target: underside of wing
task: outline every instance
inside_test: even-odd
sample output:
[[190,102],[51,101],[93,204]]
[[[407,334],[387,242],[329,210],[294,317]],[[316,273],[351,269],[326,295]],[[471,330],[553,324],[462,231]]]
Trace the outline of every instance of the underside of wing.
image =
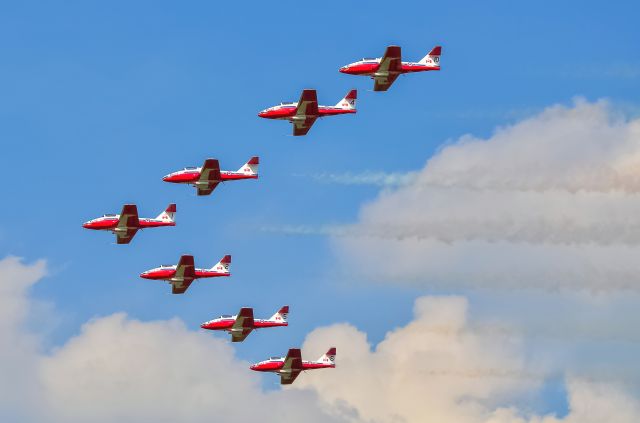
[[138,228],[130,228],[123,231],[117,231],[116,234],[116,240],[117,244],[129,244],[137,232]]
[[301,370],[293,370],[290,372],[281,374],[281,384],[284,385],[292,384],[301,372]]
[[385,76],[380,76],[374,77],[374,91],[387,91],[400,74],[391,73]]
[[172,281],[172,294],[182,294],[188,289],[190,285],[193,281],[193,279],[186,278],[179,281]]
[[212,193],[218,185],[220,183],[217,182],[203,186],[199,185],[196,186],[197,190],[197,195],[200,196],[208,195]]
[[242,342],[252,331],[251,327],[243,330],[239,332],[232,332],[231,342]]
[[299,101],[296,108],[296,116],[316,116],[319,114],[318,107],[317,95],[316,90],[309,89],[305,89],[302,93]]
[[317,118],[313,117],[309,117],[302,121],[293,121],[293,136],[302,136],[307,134],[313,125]]

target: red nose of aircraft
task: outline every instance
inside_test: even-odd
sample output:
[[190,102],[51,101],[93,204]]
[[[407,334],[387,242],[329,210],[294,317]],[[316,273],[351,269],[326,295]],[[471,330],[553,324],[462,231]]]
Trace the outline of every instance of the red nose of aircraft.
[[339,72],[343,73],[347,73],[348,69],[348,66],[344,66],[340,68],[339,71]]
[[251,371],[252,370],[256,370],[257,368],[257,364],[254,364],[250,366]]
[[141,278],[150,279],[150,277],[149,273],[145,272],[144,272],[139,275]]
[[265,111],[262,111],[258,113],[259,118],[260,117],[264,117],[266,113]]
[[85,228],[90,228],[90,222],[86,222],[82,224],[82,227]]

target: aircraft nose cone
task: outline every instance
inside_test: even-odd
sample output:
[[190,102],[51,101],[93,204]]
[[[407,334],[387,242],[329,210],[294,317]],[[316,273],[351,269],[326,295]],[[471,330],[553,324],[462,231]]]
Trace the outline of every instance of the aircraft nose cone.
[[255,365],[251,365],[250,368],[252,370],[256,370],[257,366],[258,365],[253,364]]
[[144,272],[139,275],[142,278],[149,279],[149,276],[147,272]]
[[203,323],[199,326],[203,329],[207,329],[207,323]]
[[90,227],[90,223],[88,222],[86,222],[82,224],[83,229],[84,228],[88,228]]
[[261,117],[265,117],[266,113],[265,111],[262,111],[258,113],[258,116]]

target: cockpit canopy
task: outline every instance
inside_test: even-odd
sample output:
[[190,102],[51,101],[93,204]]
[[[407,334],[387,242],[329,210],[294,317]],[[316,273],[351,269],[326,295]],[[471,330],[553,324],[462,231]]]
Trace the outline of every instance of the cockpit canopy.
[[230,315],[222,315],[218,318],[222,319],[226,319],[231,318],[233,317]]
[[364,62],[371,61],[375,61],[378,59],[376,58],[364,58],[360,61]]
[[283,106],[288,105],[292,105],[296,103],[294,102],[282,102],[281,105]]
[[191,167],[185,167],[184,170],[195,170],[198,168],[194,166],[189,166]]
[[281,357],[270,357],[269,361],[280,361],[281,359]]
[[159,267],[164,268],[170,268],[174,266],[171,264],[164,264]]

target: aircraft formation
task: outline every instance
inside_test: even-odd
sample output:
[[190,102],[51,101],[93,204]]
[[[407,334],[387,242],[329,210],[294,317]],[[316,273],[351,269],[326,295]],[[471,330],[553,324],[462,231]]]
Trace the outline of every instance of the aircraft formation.
[[[370,76],[374,81],[374,91],[387,91],[401,74],[440,70],[441,46],[436,46],[418,62],[402,62],[400,46],[388,46],[383,56],[378,58],[366,58],[341,67],[339,71],[345,74]],[[293,125],[293,136],[303,136],[307,134],[317,119],[323,117],[356,113],[357,90],[351,90],[334,106],[318,105],[316,89],[304,89],[298,102],[287,102],[259,111],[258,116],[265,119],[287,120]],[[162,178],[163,182],[193,185],[198,196],[209,196],[221,182],[246,179],[258,179],[259,156],[252,157],[236,171],[221,171],[218,159],[209,158],[199,167],[188,167],[168,174]],[[176,204],[171,204],[155,218],[140,218],[135,204],[125,204],[119,214],[106,214],[85,222],[82,226],[87,229],[113,232],[116,237],[116,244],[129,244],[140,229],[175,226]],[[177,264],[163,265],[143,272],[139,275],[142,279],[167,281],[172,287],[172,294],[184,294],[196,279],[230,276],[231,255],[226,255],[211,268],[196,268],[193,255],[182,255]],[[202,330],[225,331],[231,335],[231,342],[243,342],[253,330],[288,326],[289,305],[284,305],[269,319],[254,318],[253,308],[242,307],[236,315],[224,315],[201,324]],[[302,371],[329,368],[335,368],[336,347],[332,347],[316,361],[302,360],[301,349],[290,348],[285,357],[273,357],[250,366],[251,371],[272,372],[280,376],[281,385],[292,384]]]

